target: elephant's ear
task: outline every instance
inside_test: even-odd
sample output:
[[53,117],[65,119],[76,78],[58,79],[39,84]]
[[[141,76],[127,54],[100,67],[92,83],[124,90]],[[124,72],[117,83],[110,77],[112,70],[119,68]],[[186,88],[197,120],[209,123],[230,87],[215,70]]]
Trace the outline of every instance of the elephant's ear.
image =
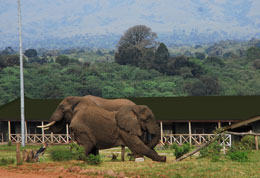
[[136,135],[141,136],[142,134],[141,127],[138,121],[138,120],[137,116],[133,110],[133,107],[129,106],[126,106],[121,108],[116,115],[115,119],[116,119],[117,124],[120,129],[124,130],[133,135]]

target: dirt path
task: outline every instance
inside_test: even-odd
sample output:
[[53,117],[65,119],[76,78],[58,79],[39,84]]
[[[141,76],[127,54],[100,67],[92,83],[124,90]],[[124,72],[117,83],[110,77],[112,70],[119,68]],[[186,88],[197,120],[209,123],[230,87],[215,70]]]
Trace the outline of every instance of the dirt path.
[[104,171],[100,171],[89,168],[82,168],[78,166],[74,166],[64,163],[36,163],[32,164],[28,163],[25,163],[25,164],[18,166],[0,167],[0,177],[3,178],[88,178],[92,177],[103,178],[104,176],[125,178],[123,177],[125,177],[124,173],[116,173],[111,170]]
[[9,171],[4,169],[0,169],[0,172],[1,178],[44,178],[48,177],[44,175],[33,174],[29,174],[17,173]]

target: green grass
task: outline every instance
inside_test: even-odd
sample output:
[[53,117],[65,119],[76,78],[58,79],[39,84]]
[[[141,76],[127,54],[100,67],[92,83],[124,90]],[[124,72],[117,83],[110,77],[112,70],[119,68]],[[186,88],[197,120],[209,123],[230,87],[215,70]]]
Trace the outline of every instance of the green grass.
[[[57,148],[68,149],[68,145],[61,145],[57,146],[52,146],[46,150],[46,154],[42,157],[40,157],[40,163],[37,163],[37,165],[50,163],[55,165],[53,169],[56,167],[64,166],[66,169],[72,166],[79,166],[83,169],[93,169],[97,171],[104,170],[112,170],[117,173],[124,172],[127,177],[138,175],[141,177],[154,177],[187,178],[193,177],[200,178],[208,177],[215,178],[227,178],[231,177],[242,178],[246,177],[255,178],[259,177],[259,173],[260,167],[259,163],[260,161],[260,151],[253,151],[249,153],[249,161],[245,162],[238,162],[230,160],[228,157],[222,157],[221,161],[213,162],[207,158],[198,159],[194,156],[183,161],[179,162],[174,162],[175,158],[172,150],[156,150],[160,154],[167,154],[167,163],[159,163],[152,161],[147,157],[144,162],[136,163],[132,161],[128,161],[128,156],[125,162],[120,162],[120,153],[117,161],[112,161],[111,157],[107,157],[113,152],[118,152],[122,151],[120,147],[100,151],[102,159],[102,163],[98,166],[94,165],[89,165],[81,161],[69,161],[55,162],[50,159],[50,151]],[[8,147],[4,145],[0,145],[0,158],[5,157],[11,157],[15,158],[15,146]],[[26,146],[27,149],[38,149],[40,145],[36,146]],[[31,166],[36,163],[30,163]],[[93,174],[94,177],[97,174]],[[30,169],[30,166],[27,168]]]

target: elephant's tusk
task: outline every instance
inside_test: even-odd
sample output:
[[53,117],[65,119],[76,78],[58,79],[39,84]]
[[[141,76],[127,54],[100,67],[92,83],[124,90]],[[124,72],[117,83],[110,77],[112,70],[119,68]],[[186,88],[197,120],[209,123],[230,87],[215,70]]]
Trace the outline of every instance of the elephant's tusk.
[[49,128],[48,126],[47,128],[43,128],[43,130],[48,130]]
[[44,128],[49,127],[55,124],[56,122],[57,121],[53,121],[45,125],[39,126],[36,127],[40,128]]

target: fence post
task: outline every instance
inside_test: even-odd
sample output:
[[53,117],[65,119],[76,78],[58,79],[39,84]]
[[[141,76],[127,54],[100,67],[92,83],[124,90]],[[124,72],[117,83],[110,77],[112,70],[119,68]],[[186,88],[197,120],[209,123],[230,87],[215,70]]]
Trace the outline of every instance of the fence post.
[[68,144],[69,142],[69,128],[67,123],[66,126],[66,134],[67,140],[66,140]]
[[51,143],[53,143],[53,132],[51,132]]
[[191,122],[190,121],[188,122],[189,128],[189,143],[192,144],[191,135]]
[[10,142],[11,140],[11,124],[9,120],[8,122],[8,138]]
[[161,132],[161,143],[163,143],[163,124],[161,120],[160,124]]
[[27,136],[27,122],[25,120],[25,143],[28,143]]

